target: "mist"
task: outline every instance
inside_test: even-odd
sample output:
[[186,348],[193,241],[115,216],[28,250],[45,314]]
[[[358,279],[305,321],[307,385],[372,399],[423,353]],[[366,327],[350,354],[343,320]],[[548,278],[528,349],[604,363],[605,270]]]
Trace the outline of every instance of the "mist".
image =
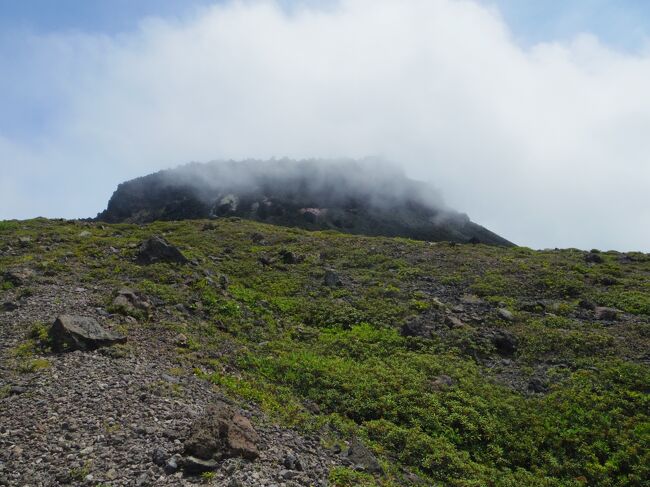
[[446,207],[438,190],[430,185],[408,179],[403,168],[398,164],[376,157],[360,159],[313,159],[297,161],[285,158],[268,160],[214,161],[207,163],[192,163],[157,173],[159,186],[172,188],[181,187],[188,188],[198,198],[209,204],[214,203],[215,196],[231,193],[276,196],[297,198],[302,206],[346,206],[350,200],[362,200],[363,205],[387,211],[394,207],[412,203],[434,211],[442,217],[453,209]]
[[[438,189],[447,204],[509,240],[532,247],[571,247],[650,251],[650,205],[646,190],[650,181],[650,90],[650,51],[646,47],[634,53],[617,51],[587,33],[566,41],[520,47],[497,10],[473,1],[435,0],[344,0],[319,7],[284,9],[274,2],[228,2],[203,9],[180,21],[146,20],[134,31],[112,36],[68,32],[46,35],[18,32],[0,53],[0,92],[12,122],[0,124],[0,218],[55,217],[89,217],[102,210],[119,182],[189,161],[258,158],[362,158],[373,156],[398,163],[409,177],[419,179]],[[38,134],[26,130],[27,114],[38,119]]]

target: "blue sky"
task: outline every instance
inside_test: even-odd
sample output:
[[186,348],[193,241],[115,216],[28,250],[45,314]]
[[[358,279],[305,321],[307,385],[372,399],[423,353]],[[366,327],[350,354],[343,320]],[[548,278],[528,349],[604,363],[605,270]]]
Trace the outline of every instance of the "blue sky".
[[612,248],[622,250],[650,249],[650,91],[646,88],[650,77],[650,0],[277,0],[0,0],[0,218],[89,217],[103,210],[114,188],[122,181],[193,160],[381,156],[403,165],[408,175],[433,183],[450,205],[512,241],[532,247]]
[[553,40],[564,40],[580,32],[588,32],[597,36],[606,43],[617,48],[635,51],[642,47],[647,37],[650,24],[650,3],[646,0],[484,0],[485,4],[495,5],[501,12],[518,39],[527,44]]
[[[646,0],[479,0],[486,5],[492,5],[499,9],[519,41],[526,44],[559,39],[565,39],[579,32],[591,32],[609,44],[624,49],[634,50],[639,48],[647,37],[650,24],[650,3]],[[143,18],[154,16],[166,18],[182,18],[193,13],[198,9],[223,0],[0,0],[0,31],[26,28],[41,32],[73,29],[111,34],[133,30]],[[282,0],[282,4],[287,8],[305,5],[331,5],[334,0]]]

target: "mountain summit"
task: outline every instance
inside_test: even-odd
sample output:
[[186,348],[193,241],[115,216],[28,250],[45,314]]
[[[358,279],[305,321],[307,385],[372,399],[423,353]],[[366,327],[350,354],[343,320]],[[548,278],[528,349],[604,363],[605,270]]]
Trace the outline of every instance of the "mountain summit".
[[174,169],[161,171],[120,184],[110,199],[107,209],[96,217],[101,221],[146,223],[157,220],[180,220],[232,216],[279,225],[315,230],[331,229],[347,233],[383,236],[398,236],[421,240],[483,243],[510,246],[510,242],[470,220],[468,216],[446,207],[438,193],[427,184],[408,179],[399,168],[375,159],[356,160],[310,160],[296,161],[284,159],[267,161],[248,160],[239,162],[227,161],[188,164]]

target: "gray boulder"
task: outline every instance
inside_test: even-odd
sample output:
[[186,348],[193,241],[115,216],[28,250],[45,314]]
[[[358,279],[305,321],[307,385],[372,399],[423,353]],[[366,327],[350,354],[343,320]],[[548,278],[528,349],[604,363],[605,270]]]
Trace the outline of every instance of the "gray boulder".
[[128,338],[107,330],[101,327],[96,320],[90,317],[71,315],[61,315],[56,318],[49,331],[49,335],[52,343],[52,347],[54,351],[93,350],[98,348],[126,342]]
[[172,245],[162,238],[157,236],[153,236],[141,244],[136,257],[136,263],[143,265],[147,265],[162,262],[185,264],[189,262],[187,258],[181,253],[179,249]]

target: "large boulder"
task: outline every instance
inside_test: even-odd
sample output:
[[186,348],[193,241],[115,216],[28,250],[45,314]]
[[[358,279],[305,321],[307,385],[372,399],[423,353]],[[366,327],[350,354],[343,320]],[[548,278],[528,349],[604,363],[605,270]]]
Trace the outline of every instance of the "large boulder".
[[49,331],[52,347],[54,351],[93,350],[98,348],[126,342],[127,338],[121,335],[107,330],[100,326],[96,320],[90,317],[63,314],[57,317]]
[[164,239],[158,236],[152,236],[141,244],[136,257],[136,263],[143,265],[147,265],[162,262],[166,262],[184,264],[189,260],[181,253],[179,249],[169,243]]
[[192,424],[190,434],[184,443],[185,457],[184,465],[187,471],[210,470],[220,460],[235,457],[253,460],[259,456],[257,445],[259,438],[249,419],[239,413],[232,407],[221,400],[208,407],[204,415]]

